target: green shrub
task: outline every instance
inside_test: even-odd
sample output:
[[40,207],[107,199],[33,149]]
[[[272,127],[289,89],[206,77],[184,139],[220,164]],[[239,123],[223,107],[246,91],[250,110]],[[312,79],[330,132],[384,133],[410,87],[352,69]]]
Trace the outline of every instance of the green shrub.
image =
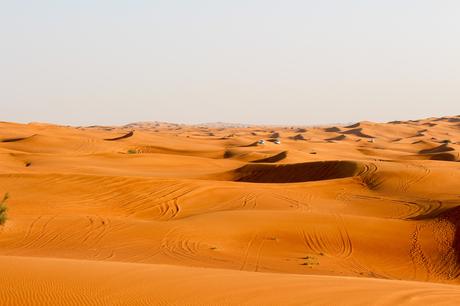
[[9,194],[7,193],[6,193],[3,198],[0,202],[0,225],[2,225],[6,222],[7,216],[6,214],[7,210],[6,202],[7,202],[9,198]]

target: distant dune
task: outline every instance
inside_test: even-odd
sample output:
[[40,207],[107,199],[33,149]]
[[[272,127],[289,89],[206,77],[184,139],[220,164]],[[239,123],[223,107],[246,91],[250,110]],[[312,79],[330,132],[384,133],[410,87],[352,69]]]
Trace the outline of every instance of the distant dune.
[[384,123],[360,122],[345,126],[297,127],[259,126],[219,123],[188,125],[159,122],[139,122],[119,127],[113,126],[70,127],[39,123],[23,124],[0,122],[0,200],[5,195],[6,221],[0,228],[0,305],[458,305],[460,297],[460,116]]

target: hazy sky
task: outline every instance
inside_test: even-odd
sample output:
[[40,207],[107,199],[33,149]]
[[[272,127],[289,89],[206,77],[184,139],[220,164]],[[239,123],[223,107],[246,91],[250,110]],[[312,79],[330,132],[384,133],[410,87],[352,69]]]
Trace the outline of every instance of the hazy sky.
[[318,0],[312,1],[268,0],[186,1],[94,0],[52,1],[0,0],[0,121],[43,121],[68,124],[118,124],[136,121],[152,120],[192,123],[220,121],[250,123],[305,124],[348,122],[365,119],[379,121],[460,114],[460,0]]

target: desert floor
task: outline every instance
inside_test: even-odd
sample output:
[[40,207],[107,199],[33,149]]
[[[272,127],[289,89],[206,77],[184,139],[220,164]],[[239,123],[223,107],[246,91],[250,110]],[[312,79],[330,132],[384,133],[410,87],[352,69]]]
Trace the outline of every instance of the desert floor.
[[351,125],[308,127],[227,126],[220,124],[193,126],[162,123],[137,123],[119,127],[74,127],[37,123],[23,124],[0,122],[0,198],[7,193],[7,220],[0,228],[0,305],[457,305],[460,298],[460,116],[384,123],[361,122]]

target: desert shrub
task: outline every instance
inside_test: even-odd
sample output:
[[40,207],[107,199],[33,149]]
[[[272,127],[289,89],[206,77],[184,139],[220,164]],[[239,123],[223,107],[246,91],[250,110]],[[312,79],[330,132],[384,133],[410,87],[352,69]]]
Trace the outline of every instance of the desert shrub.
[[9,194],[7,193],[6,193],[3,198],[0,202],[0,225],[2,225],[6,222],[7,216],[6,217],[7,209],[6,202],[7,202],[9,198]]
[[129,154],[137,154],[138,153],[137,150],[131,149],[130,149],[126,152]]

